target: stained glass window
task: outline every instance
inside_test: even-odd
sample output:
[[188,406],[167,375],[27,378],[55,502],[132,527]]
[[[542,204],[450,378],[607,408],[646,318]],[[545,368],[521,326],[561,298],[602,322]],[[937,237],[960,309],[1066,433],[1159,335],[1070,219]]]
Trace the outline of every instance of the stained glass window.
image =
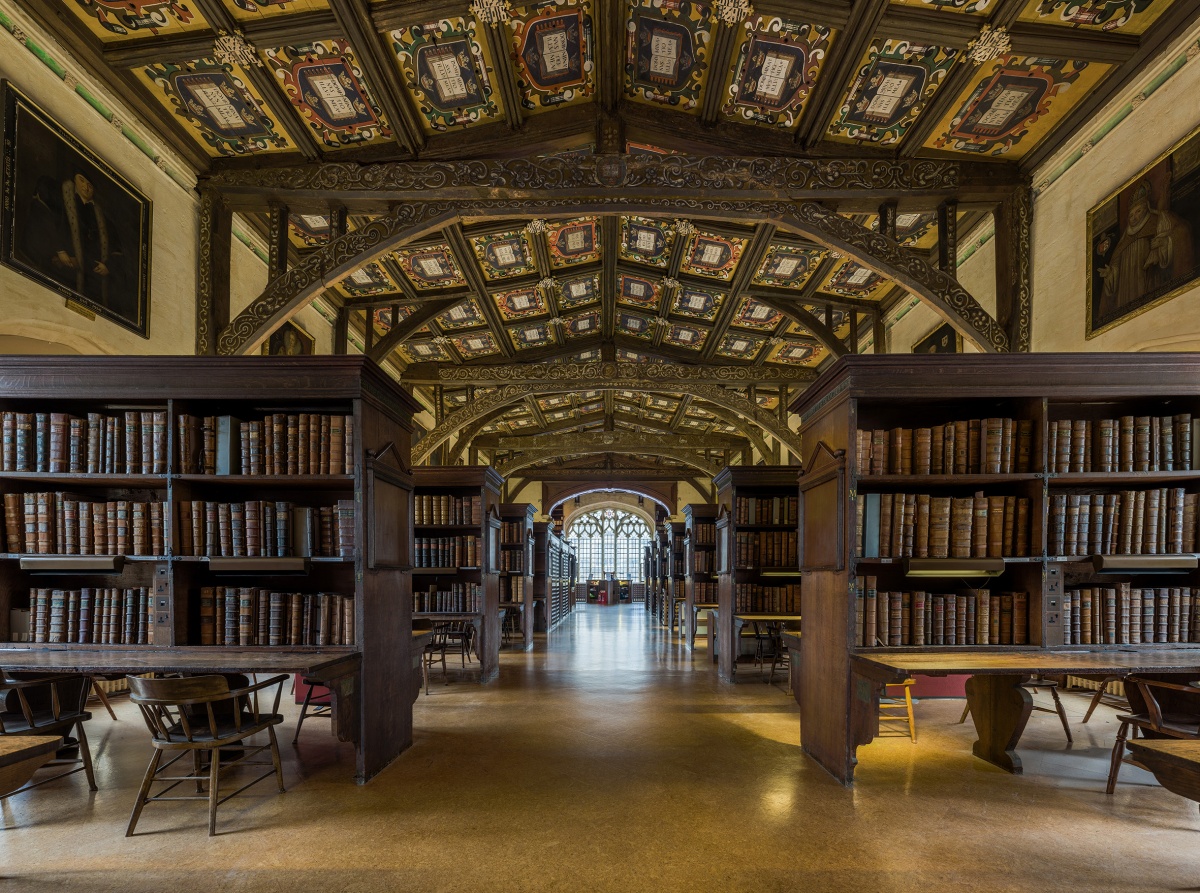
[[652,536],[650,527],[643,519],[632,513],[618,509],[604,508],[580,514],[571,521],[565,535],[575,548],[579,563],[579,580],[602,579],[611,572],[618,579],[627,579],[633,582],[643,582],[643,553]]

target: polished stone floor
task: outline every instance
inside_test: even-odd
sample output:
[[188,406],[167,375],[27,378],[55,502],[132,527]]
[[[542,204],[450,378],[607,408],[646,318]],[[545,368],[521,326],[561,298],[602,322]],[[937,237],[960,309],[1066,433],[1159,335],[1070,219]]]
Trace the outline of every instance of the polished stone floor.
[[265,784],[221,807],[218,838],[207,838],[202,803],[149,805],[132,840],[121,836],[150,748],[132,705],[120,702],[116,724],[101,711],[90,725],[101,790],[90,796],[80,775],[6,800],[0,810],[0,891],[191,891],[562,891],[880,891],[1156,891],[1200,889],[1200,815],[1194,805],[1156,786],[1148,774],[1130,768],[1113,799],[1103,794],[1107,755],[1116,731],[1111,710],[1081,726],[1085,697],[1066,695],[1077,743],[1068,751],[1056,716],[1035,714],[1021,749],[1027,774],[1013,778],[970,756],[971,724],[956,725],[962,701],[926,701],[918,706],[919,745],[894,736],[861,748],[856,786],[845,790],[799,752],[797,708],[781,686],[748,681],[733,687],[719,684],[703,646],[694,655],[649,621],[640,606],[588,607],[576,614],[531,653],[504,653],[500,681],[484,687],[453,677],[416,703],[416,745],[367,787],[352,785],[352,751],[330,739],[326,721],[306,723],[298,749],[283,745],[288,793],[278,796]]

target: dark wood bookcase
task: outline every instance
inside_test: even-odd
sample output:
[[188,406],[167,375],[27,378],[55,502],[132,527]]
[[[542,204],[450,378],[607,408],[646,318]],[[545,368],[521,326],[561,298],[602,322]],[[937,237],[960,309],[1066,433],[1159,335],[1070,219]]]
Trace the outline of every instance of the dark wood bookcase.
[[685,579],[686,601],[684,611],[684,638],[690,649],[695,640],[697,611],[696,606],[702,604],[717,604],[716,543],[716,520],[719,506],[711,504],[689,504],[684,507],[685,527]]
[[539,631],[551,631],[575,609],[575,558],[572,547],[554,528],[553,522],[535,522],[533,526],[534,546],[534,599],[541,604],[537,627]]
[[533,526],[537,508],[529,503],[509,503],[499,505],[499,514],[502,525],[501,549],[500,592],[500,602],[502,606],[519,604],[523,606],[522,621],[522,650],[531,650],[533,646],[534,618],[534,545]]
[[[1116,556],[1091,553],[1065,556],[1048,553],[1056,495],[1102,496],[1159,487],[1180,488],[1189,495],[1200,491],[1200,452],[1186,470],[1120,472],[1054,472],[1049,451],[1052,430],[1059,420],[1095,420],[1134,416],[1200,416],[1200,357],[1193,354],[1080,354],[983,356],[860,356],[841,358],[790,408],[800,416],[806,451],[804,472],[799,480],[801,528],[800,550],[805,598],[798,699],[804,749],[841,780],[851,779],[857,746],[872,739],[876,729],[878,687],[852,672],[851,656],[870,652],[952,652],[957,648],[980,652],[1117,651],[1197,648],[1200,632],[1193,623],[1189,642],[1065,644],[1070,592],[1086,588],[1193,589],[1200,585],[1195,553]],[[858,505],[881,493],[920,493],[945,497],[1010,496],[1029,500],[1029,545],[1023,556],[1011,549],[989,563],[974,556],[955,566],[949,559],[879,558],[860,555]],[[1024,644],[936,644],[867,647],[860,623],[860,582],[875,577],[878,591],[948,593],[978,591],[1026,593],[1029,629]],[[1031,421],[1032,433],[1028,467],[1004,473],[912,474],[859,474],[856,432],[937,426],[960,420],[1006,418]],[[919,576],[943,572],[943,579]]]
[[[413,598],[431,590],[445,592],[460,587],[465,594],[478,587],[479,610],[413,612],[418,616],[434,619],[470,619],[478,630],[477,648],[480,665],[480,682],[485,683],[498,677],[501,636],[501,609],[499,603],[499,565],[501,521],[498,510],[503,477],[490,466],[424,466],[413,469],[415,501],[425,496],[443,500],[476,500],[480,510],[472,523],[441,523],[441,516],[431,519],[436,523],[413,523],[414,536],[435,538],[478,537],[477,563],[457,566],[413,568]],[[467,516],[446,515],[448,521],[464,520]]]
[[[163,549],[154,556],[0,554],[0,634],[11,665],[20,659],[17,649],[44,650],[43,666],[85,666],[101,673],[108,661],[119,672],[140,661],[148,668],[301,669],[328,660],[352,668],[352,674],[329,680],[335,694],[338,736],[357,745],[357,779],[369,780],[412,742],[412,706],[421,680],[413,673],[410,590],[412,479],[408,469],[412,414],[419,407],[380,367],[360,357],[252,358],[171,357],[0,357],[0,409],[22,413],[65,413],[80,419],[93,412],[115,417],[129,411],[160,411],[166,420],[163,474],[119,474],[0,472],[3,493],[60,492],[85,502],[134,501],[163,503]],[[337,474],[185,474],[178,420],[184,415],[260,420],[271,414],[334,414],[352,419],[352,472]],[[353,504],[353,550],[344,557],[236,557],[181,555],[181,503],[199,500],[220,503],[286,502],[314,508]],[[348,597],[353,617],[353,642],[343,645],[200,645],[200,590],[217,586],[302,593],[334,592]],[[148,644],[11,643],[10,611],[29,608],[31,588],[71,589],[149,588]]]
[[756,514],[746,518],[744,508],[739,516],[739,506],[776,505],[786,508],[794,498],[799,467],[791,466],[727,466],[714,476],[719,508],[716,524],[718,595],[718,615],[716,640],[718,671],[721,679],[728,682],[736,681],[737,662],[740,654],[739,625],[734,620],[734,614],[762,610],[760,605],[739,609],[737,600],[738,586],[776,587],[797,584],[799,576],[794,553],[790,556],[776,548],[776,561],[770,564],[746,559],[738,549],[739,537],[776,538],[781,544],[788,534],[796,535],[797,522],[782,514],[767,512],[761,521]]

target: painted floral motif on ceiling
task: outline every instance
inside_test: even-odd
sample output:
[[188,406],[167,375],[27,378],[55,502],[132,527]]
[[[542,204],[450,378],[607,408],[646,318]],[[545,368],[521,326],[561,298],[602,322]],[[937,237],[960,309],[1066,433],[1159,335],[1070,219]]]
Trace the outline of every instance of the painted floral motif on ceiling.
[[748,240],[743,238],[715,234],[710,232],[696,231],[691,236],[684,250],[682,266],[683,271],[694,275],[726,281],[732,278]]
[[535,288],[523,288],[494,294],[493,298],[503,319],[508,320],[544,314],[546,310],[546,304],[540,292]]
[[762,337],[737,333],[731,333],[724,336],[716,351],[719,356],[746,360],[755,358],[767,340]]
[[827,55],[833,32],[824,26],[788,22],[776,17],[756,17],[746,21],[740,33],[741,38],[727,87],[722,113],[734,119],[794,130],[798,126],[801,113]]
[[652,319],[640,314],[619,310],[616,315],[616,331],[626,335],[648,340],[652,337]]
[[660,300],[660,284],[642,277],[623,275],[619,275],[617,285],[617,299],[619,303],[637,307],[650,308],[657,308]]
[[552,268],[556,269],[596,261],[601,258],[601,249],[599,223],[596,218],[580,218],[547,225],[546,234]]
[[595,93],[594,34],[589,4],[578,0],[546,0],[514,11],[510,23],[517,82],[522,105],[527,112],[535,113],[587,100]]
[[1162,15],[1170,5],[1171,0],[1031,0],[1018,18],[1023,21],[1061,25],[1090,30],[1109,31],[1138,34],[1142,33]]
[[579,338],[596,335],[600,330],[600,314],[596,311],[587,311],[563,317],[563,328],[565,335],[569,338]]
[[363,265],[341,280],[338,288],[349,297],[368,297],[395,291],[395,286],[388,274],[379,264],[373,262]]
[[1010,56],[1001,57],[991,64],[983,66],[979,80],[941,129],[941,134],[928,143],[931,147],[992,156],[1010,155],[1015,158],[1026,151],[1053,126],[1050,116],[1060,117],[1108,70],[1109,66],[1094,63],[1066,61],[1037,57]]
[[367,88],[362,71],[348,42],[335,39],[265,50],[263,56],[275,78],[279,80],[286,94],[302,119],[325,148],[334,149],[363,145],[390,139],[392,132]]
[[70,0],[66,5],[87,25],[88,29],[105,41],[123,39],[161,36],[208,28],[208,24],[195,8],[195,3],[190,0]]
[[239,67],[219,64],[211,59],[205,58],[183,63],[151,63],[138,70],[138,76],[148,84],[160,102],[186,121],[193,132],[197,133],[210,155],[241,155],[294,148],[266,112],[265,104]]
[[600,294],[599,282],[596,276],[585,276],[562,281],[558,288],[558,303],[561,308],[570,308],[582,306],[599,300]]
[[549,322],[543,321],[527,323],[519,326],[509,327],[508,331],[514,347],[519,350],[551,345],[555,343],[554,332]]
[[465,358],[472,358],[500,353],[500,349],[492,335],[488,331],[451,336],[451,341],[460,354]]
[[890,282],[868,268],[847,259],[834,269],[823,285],[824,290],[832,294],[861,299],[875,298]]
[[751,297],[746,297],[741,302],[731,323],[733,326],[762,331],[773,331],[784,318],[784,314],[762,302]]
[[771,244],[758,270],[752,280],[754,284],[778,287],[799,288],[810,278],[827,254],[824,249],[811,249],[779,244]]
[[391,31],[393,48],[426,130],[431,133],[459,126],[466,127],[501,118],[501,109],[491,75],[491,61],[484,41],[477,34],[477,24],[474,19],[453,18]]
[[684,316],[710,321],[714,321],[718,308],[726,296],[724,292],[710,291],[696,288],[685,284],[679,288],[671,308],[671,312]]
[[668,222],[633,216],[621,218],[621,237],[618,255],[623,259],[663,268],[668,267],[671,248],[675,238],[675,228]]
[[465,286],[467,282],[448,244],[440,243],[427,246],[398,249],[393,255],[405,275],[417,290],[424,291]]
[[706,78],[712,20],[709,4],[687,0],[630,0],[631,15],[626,22],[626,39],[624,89],[627,96],[641,102],[670,105],[686,111],[696,111]]
[[708,330],[691,326],[678,324],[671,324],[663,335],[663,341],[668,344],[688,349],[697,350],[702,346],[708,335]]
[[470,243],[484,275],[490,282],[538,272],[535,256],[526,234],[520,230],[471,237]]
[[958,50],[889,39],[871,44],[844,101],[829,129],[830,136],[847,141],[892,145],[900,141],[935,94],[958,59]]
[[482,326],[487,323],[476,301],[472,298],[458,304],[436,317],[436,324],[444,330],[451,330]]

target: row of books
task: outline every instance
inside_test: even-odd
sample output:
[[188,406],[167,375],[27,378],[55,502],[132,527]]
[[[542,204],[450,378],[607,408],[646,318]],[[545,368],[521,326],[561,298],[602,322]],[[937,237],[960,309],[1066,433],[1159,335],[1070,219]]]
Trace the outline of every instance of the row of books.
[[797,531],[772,531],[770,532],[737,532],[735,538],[735,566],[739,568],[780,568],[797,566]]
[[144,556],[163,555],[166,551],[163,519],[166,509],[164,503],[128,501],[91,502],[65,492],[4,493],[5,539],[7,552],[29,554],[104,555],[114,554]]
[[[479,567],[481,559],[481,537],[472,535],[448,537],[415,537],[414,566],[421,568]],[[514,553],[503,553],[508,556]]]
[[1200,591],[1187,587],[1133,589],[1128,582],[1112,587],[1087,587],[1066,592],[1062,600],[1062,619],[1065,645],[1122,645],[1200,643]]
[[245,475],[352,474],[354,470],[354,448],[353,417],[348,415],[311,413],[274,413],[257,420],[244,421],[228,415],[200,417],[182,414],[177,420],[181,472],[186,474]]
[[478,495],[461,497],[444,494],[416,494],[414,498],[414,522],[419,525],[482,525],[483,510],[482,497]]
[[504,545],[521,545],[525,543],[527,536],[527,526],[525,521],[503,521],[501,525],[501,543]]
[[932,558],[1021,557],[1030,555],[1030,499],[1023,497],[1005,496],[941,497],[928,494],[866,493],[856,499],[857,525],[857,555],[866,558],[928,557]]
[[694,546],[715,546],[716,540],[716,526],[712,523],[695,523],[692,528],[692,537]]
[[734,591],[734,611],[740,613],[779,613],[798,614],[801,609],[800,584],[766,585],[747,583],[738,583]]
[[519,573],[525,571],[525,550],[503,550],[500,554],[500,571],[515,572]]
[[693,592],[694,604],[716,604],[718,601],[718,584],[715,582],[697,582],[693,584]]
[[991,592],[987,590],[964,590],[954,594],[933,593],[924,591],[896,592],[878,591],[875,576],[857,577],[855,595],[855,642],[864,647],[1019,645],[1029,644],[1029,597],[1027,592]]
[[29,591],[29,610],[21,617],[15,617],[10,633],[13,641],[30,641],[37,643],[136,645],[153,644],[153,606],[149,590],[145,587],[130,588],[86,588],[74,590],[35,588]]
[[86,417],[75,417],[65,413],[27,413],[7,411],[0,414],[0,470],[7,472],[29,471],[55,473],[164,474],[168,471],[167,416],[165,410],[144,411],[125,411],[121,415],[107,416],[100,413],[88,413]]
[[794,525],[798,523],[798,496],[755,497],[747,496],[740,496],[735,499],[734,514],[735,524],[774,525]]
[[701,573],[710,574],[715,572],[715,552],[709,551],[704,551],[700,552],[694,552],[692,558],[692,571],[695,573]]
[[482,611],[482,589],[479,583],[472,582],[454,583],[449,589],[439,589],[433,586],[426,591],[413,591],[413,613],[478,613]]
[[1026,473],[1032,471],[1033,421],[1025,419],[988,418],[956,421],[925,428],[859,429],[856,440],[856,463],[858,476],[889,474],[909,475],[982,473],[987,474]]
[[1200,466],[1200,456],[1193,456],[1194,435],[1200,436],[1196,429],[1200,419],[1194,420],[1189,413],[1163,416],[1124,416],[1114,419],[1069,419],[1050,421],[1048,429],[1048,456],[1051,470],[1058,473],[1095,472],[1108,473],[1195,470]]
[[355,613],[353,597],[335,593],[282,592],[250,587],[201,587],[199,595],[199,645],[292,647],[355,645]]
[[1197,507],[1200,494],[1188,493],[1180,487],[1097,494],[1051,494],[1047,552],[1052,555],[1075,556],[1095,554],[1177,554],[1197,551]]
[[352,558],[355,553],[355,504],[353,500],[340,500],[333,506],[297,506],[289,502],[250,500],[245,502],[223,503],[200,501],[183,501],[179,503],[179,554],[187,556],[258,557],[303,557],[318,556]]
[[525,585],[526,581],[525,577],[518,576],[516,577],[501,577],[499,588],[499,600],[502,602],[518,602],[523,600],[526,589]]

